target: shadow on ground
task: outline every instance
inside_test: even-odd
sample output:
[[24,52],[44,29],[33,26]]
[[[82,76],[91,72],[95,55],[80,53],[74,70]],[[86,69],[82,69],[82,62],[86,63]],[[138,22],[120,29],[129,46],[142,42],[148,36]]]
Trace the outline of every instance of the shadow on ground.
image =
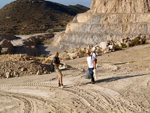
[[[96,84],[104,82],[111,82],[119,80],[124,79],[135,77],[145,76],[150,75],[150,73],[146,74],[136,75],[128,75],[120,77],[113,77],[104,79],[96,80],[95,83]],[[91,82],[86,82],[88,83],[81,83],[80,86],[91,84]],[[88,80],[91,81],[91,79]]]
[[119,80],[124,79],[135,77],[143,76],[150,75],[148,74],[143,74],[139,75],[129,75],[128,77],[128,75],[120,77],[115,77],[109,78],[98,80],[97,79],[96,83],[106,82],[110,82]]

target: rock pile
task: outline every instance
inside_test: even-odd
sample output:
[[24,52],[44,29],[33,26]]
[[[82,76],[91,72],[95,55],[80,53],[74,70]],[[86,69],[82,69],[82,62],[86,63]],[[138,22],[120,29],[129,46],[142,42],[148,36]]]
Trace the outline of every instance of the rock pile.
[[0,72],[1,78],[6,78],[15,77],[31,75],[36,75],[36,74],[40,75],[44,73],[47,74],[45,73],[50,73],[51,71],[50,66],[45,64],[41,64],[37,58],[23,54],[18,54],[14,55],[0,55]]
[[4,39],[0,42],[1,52],[4,53],[9,54],[13,52],[14,51],[14,47],[10,41],[6,39]]
[[[77,48],[67,49],[63,52],[62,53],[61,52],[59,56],[61,60],[69,60],[78,58],[83,57],[87,56],[86,55],[86,52],[89,50],[93,52],[94,51],[99,54],[104,53],[115,52],[113,51],[122,50],[124,48],[142,44],[149,43],[149,39],[146,39],[146,35],[141,35],[141,34],[137,36],[136,37],[131,39],[131,38],[128,37],[120,39],[121,40],[108,40],[104,42],[102,42],[99,44],[95,45],[91,45],[84,47]],[[52,60],[54,56],[55,55],[52,55],[50,56],[44,60],[44,63],[50,63]]]
[[33,46],[38,46],[39,43],[40,45],[42,41],[49,39],[55,36],[54,35],[53,33],[51,34],[47,34],[43,35],[33,36],[27,39],[23,40],[23,45],[26,46],[30,46],[28,47]]
[[51,34],[39,35],[30,37],[26,39],[27,38],[23,39],[22,39],[18,37],[11,35],[1,35],[0,38],[0,49],[3,54],[12,54],[10,53],[17,54],[27,54],[33,56],[38,56],[39,54],[39,52],[36,47],[44,41],[48,39],[51,39],[54,35],[52,32]]
[[14,51],[14,47],[10,41],[11,40],[16,39],[16,36],[12,35],[2,34],[0,34],[0,49],[2,53],[9,54],[13,52]]

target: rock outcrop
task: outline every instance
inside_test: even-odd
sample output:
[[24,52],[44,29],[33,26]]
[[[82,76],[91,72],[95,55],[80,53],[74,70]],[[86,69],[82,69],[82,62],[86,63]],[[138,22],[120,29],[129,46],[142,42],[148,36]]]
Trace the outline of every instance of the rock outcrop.
[[93,0],[91,5],[91,9],[85,13],[81,14],[79,14],[75,17],[74,18],[72,22],[68,24],[65,33],[62,35],[61,33],[62,39],[58,45],[62,48],[74,48],[89,45],[95,45],[101,43],[99,42],[104,42],[107,40],[120,40],[120,39],[128,37],[132,39],[136,37],[137,35],[142,34],[147,35],[145,36],[149,38],[150,32],[150,0]]

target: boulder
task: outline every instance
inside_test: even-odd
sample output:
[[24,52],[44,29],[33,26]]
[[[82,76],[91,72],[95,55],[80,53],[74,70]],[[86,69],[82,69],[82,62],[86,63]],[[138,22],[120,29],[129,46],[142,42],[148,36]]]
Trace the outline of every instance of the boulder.
[[40,70],[38,70],[37,73],[37,75],[42,75],[42,71]]
[[77,52],[75,53],[67,53],[70,57],[70,59],[74,59],[77,58],[78,54]]
[[81,47],[79,50],[83,52],[86,52],[86,48],[85,47]]
[[22,70],[22,72],[26,70],[23,66],[20,70],[21,72]]
[[[7,48],[7,52],[5,51],[7,53],[9,54],[12,53],[14,51],[14,48],[12,44],[9,40],[4,39],[0,42],[0,46],[1,48]],[[6,49],[5,50],[6,50]]]
[[6,54],[8,53],[8,48],[1,48],[1,53]]
[[7,77],[5,78],[10,78],[10,72],[6,72],[5,76]]
[[117,40],[115,43],[115,47],[116,46],[122,47],[122,46],[121,42]]
[[19,77],[19,75],[15,70],[13,73],[14,78],[15,77]]
[[60,60],[70,60],[70,56],[65,52],[61,53],[59,55]]
[[107,47],[103,50],[104,52],[105,53],[110,53],[110,51],[109,47]]
[[103,52],[106,48],[107,50],[107,42],[101,42],[99,46],[102,50]]
[[113,52],[115,51],[115,46],[113,45],[108,45],[109,50]]

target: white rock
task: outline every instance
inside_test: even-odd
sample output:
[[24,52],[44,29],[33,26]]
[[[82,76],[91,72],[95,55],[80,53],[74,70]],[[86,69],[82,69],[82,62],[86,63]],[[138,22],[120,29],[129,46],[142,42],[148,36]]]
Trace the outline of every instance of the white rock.
[[107,42],[101,42],[99,46],[102,50],[105,50],[107,47]]
[[6,72],[6,78],[10,78],[10,72]]
[[37,75],[42,75],[42,74],[41,70],[38,70],[37,73]]

